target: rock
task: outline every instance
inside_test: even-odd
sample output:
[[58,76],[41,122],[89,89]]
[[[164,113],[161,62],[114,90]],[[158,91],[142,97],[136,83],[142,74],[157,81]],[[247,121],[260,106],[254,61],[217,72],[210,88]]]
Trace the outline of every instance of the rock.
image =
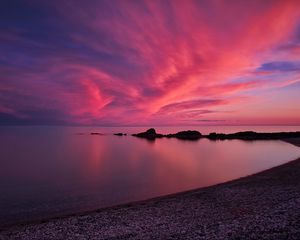
[[283,132],[263,133],[259,133],[252,131],[245,131],[243,132],[239,132],[230,134],[218,133],[213,132],[206,136],[208,139],[215,140],[233,139],[248,140],[274,140],[292,138],[299,138],[300,136],[300,132]]
[[104,135],[101,133],[95,132],[91,132],[90,135]]
[[124,133],[114,133],[115,136],[126,136],[128,134]]
[[175,138],[187,140],[196,140],[202,137],[202,134],[199,132],[194,130],[192,131],[193,130],[190,130],[186,131],[182,131],[178,132],[175,134],[169,134],[165,136],[169,138],[175,137],[173,138]]
[[150,139],[150,140],[154,140],[156,138],[160,138],[164,136],[165,135],[159,134],[157,134],[154,128],[152,128],[148,129],[146,132],[142,132],[137,134],[132,134],[132,136],[143,138]]
[[197,131],[192,131],[190,130],[186,131],[182,131],[175,134],[169,134],[165,135],[161,134],[157,134],[154,128],[150,128],[152,129],[149,129],[145,132],[140,133],[131,135],[134,136],[144,138],[146,138],[152,140],[156,138],[160,138],[164,137],[171,138],[175,138],[187,140],[196,140],[202,137],[201,133]]
[[201,138],[207,138],[211,140],[223,140],[228,139],[228,140],[232,139],[249,140],[249,141],[256,140],[274,140],[294,138],[300,138],[300,131],[294,132],[283,132],[263,133],[259,133],[252,131],[247,131],[228,134],[221,133],[217,133],[213,132],[207,135],[203,135],[199,132],[194,130],[181,131],[174,134],[169,134],[165,135],[161,134],[157,134],[154,128],[150,128],[145,132],[131,135],[134,136],[144,138],[151,140],[164,137],[170,138],[174,138],[186,140],[197,140]]

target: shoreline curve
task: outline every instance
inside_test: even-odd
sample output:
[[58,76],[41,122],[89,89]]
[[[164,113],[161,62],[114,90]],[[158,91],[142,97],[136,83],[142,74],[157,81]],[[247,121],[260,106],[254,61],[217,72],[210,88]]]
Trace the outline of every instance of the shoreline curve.
[[[256,237],[268,239],[281,238],[287,238],[296,239],[300,238],[299,220],[300,216],[300,158],[295,160],[252,175],[211,186],[163,196],[141,201],[128,203],[87,212],[52,218],[45,220],[30,222],[4,227],[0,231],[0,239],[72,239],[81,237],[91,239],[162,239],[171,238],[176,239],[180,238],[184,239],[231,239],[235,238],[252,239]],[[294,139],[283,140],[300,148],[300,138]]]

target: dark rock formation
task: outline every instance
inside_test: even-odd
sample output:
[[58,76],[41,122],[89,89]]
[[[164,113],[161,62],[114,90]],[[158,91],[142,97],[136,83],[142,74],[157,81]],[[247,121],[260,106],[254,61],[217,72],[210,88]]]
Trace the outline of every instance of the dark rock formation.
[[263,133],[259,133],[252,131],[247,131],[228,134],[221,133],[217,133],[213,132],[208,135],[203,135],[199,132],[194,130],[182,131],[172,134],[162,135],[164,134],[157,134],[154,128],[150,128],[145,132],[131,135],[136,137],[145,138],[151,140],[164,137],[171,138],[175,138],[185,140],[197,140],[201,138],[207,138],[211,140],[224,140],[228,139],[228,140],[232,139],[249,140],[276,140],[294,138],[300,138],[300,131],[294,132],[285,132]]
[[95,132],[91,132],[90,135],[104,135],[101,133]]
[[161,134],[157,134],[154,128],[150,128],[152,129],[149,129],[145,132],[131,135],[134,136],[148,139],[153,140],[157,138],[167,137],[168,138],[175,138],[187,140],[196,140],[200,138],[202,136],[200,132],[196,131],[192,131],[190,130],[186,131],[182,131],[175,134],[169,134],[165,135]]
[[202,137],[202,134],[200,132],[196,131],[193,131],[190,130],[186,131],[182,131],[178,132],[175,134],[170,134],[166,135],[166,137],[171,138],[175,138],[187,140],[197,140]]
[[128,134],[124,133],[114,133],[115,136],[126,136]]
[[251,131],[245,131],[243,132],[239,132],[230,134],[218,133],[211,133],[205,137],[212,140],[219,140],[232,139],[251,140],[275,140],[291,138],[296,138],[300,137],[300,132],[284,132],[264,133],[259,133]]
[[164,136],[165,135],[159,134],[157,134],[154,128],[152,128],[148,129],[146,132],[142,132],[137,134],[132,134],[132,136],[143,138],[149,139],[150,140],[154,140],[156,138],[160,138]]

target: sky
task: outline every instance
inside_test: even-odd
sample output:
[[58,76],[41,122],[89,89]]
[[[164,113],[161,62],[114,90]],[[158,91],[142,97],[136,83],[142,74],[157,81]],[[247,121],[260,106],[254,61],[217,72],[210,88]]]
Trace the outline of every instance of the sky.
[[0,125],[89,125],[112,126],[171,125],[204,125],[208,124],[229,125],[300,125],[300,0],[253,0],[249,1],[231,0],[171,0],[153,0],[149,1],[135,0],[100,0],[77,1],[55,0],[48,1],[30,0],[1,0],[0,8]]

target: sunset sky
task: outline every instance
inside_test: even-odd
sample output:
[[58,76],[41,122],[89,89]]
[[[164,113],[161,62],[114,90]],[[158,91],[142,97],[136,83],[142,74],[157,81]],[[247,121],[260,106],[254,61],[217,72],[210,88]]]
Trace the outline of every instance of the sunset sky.
[[200,1],[178,0],[166,1],[116,0],[102,1],[98,0],[76,1],[3,0],[0,5],[0,124],[61,125],[80,125],[125,126],[146,125],[265,124],[280,124],[293,125],[300,124],[300,0],[253,0],[249,1],[233,0],[214,0]]

